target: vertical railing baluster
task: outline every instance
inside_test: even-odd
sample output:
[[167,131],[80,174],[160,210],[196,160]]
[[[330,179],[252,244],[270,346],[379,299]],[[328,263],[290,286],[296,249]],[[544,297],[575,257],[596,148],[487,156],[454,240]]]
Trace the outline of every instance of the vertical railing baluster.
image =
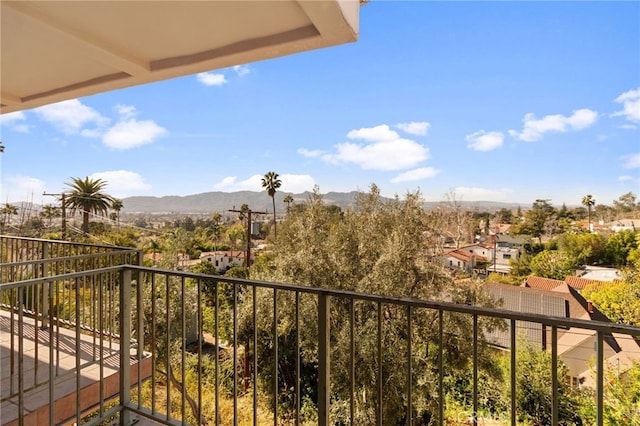
[[278,422],[278,365],[279,361],[278,354],[278,292],[276,288],[274,288],[273,293],[273,355],[274,359],[273,366],[273,392],[274,414],[274,426],[277,426]]
[[444,351],[444,326],[443,309],[438,309],[438,340],[439,338],[438,352],[438,413],[440,426],[444,425]]
[[[18,402],[19,426],[24,426],[24,418],[21,413],[24,413],[24,350],[23,311],[23,288],[17,288],[18,330],[18,395],[19,393]],[[14,336],[12,333],[11,338],[13,343]]]
[[382,330],[383,326],[382,319],[382,303],[378,301],[377,306],[377,361],[378,365],[377,378],[377,425],[382,426],[383,422],[382,396],[383,388],[383,371],[382,364],[383,360],[382,351]]
[[604,340],[603,331],[599,330],[597,331],[596,350],[596,367],[597,371],[596,382],[596,406],[597,410],[596,415],[596,426],[603,426],[604,410]]
[[[181,407],[180,405],[181,421],[182,425],[186,425],[186,394],[187,390],[186,379],[186,343],[187,339],[186,330],[185,305],[185,300],[184,296],[180,300],[180,308],[181,346],[180,344],[181,352],[181,382],[182,386],[181,397]],[[183,275],[180,279],[181,285],[181,294],[186,295],[186,287],[185,278]]]
[[552,425],[557,426],[559,419],[558,388],[558,347],[557,343],[558,338],[556,325],[552,325],[551,332],[551,340],[552,348],[551,352],[552,396]]
[[215,424],[219,425],[221,420],[219,403],[220,385],[220,369],[219,362],[220,364],[219,347],[220,342],[219,339],[219,282],[216,279],[214,291],[214,304],[215,308],[214,319],[214,323],[215,359]]
[[198,349],[198,360],[197,364],[198,378],[198,406],[197,421],[199,425],[203,423],[202,410],[202,389],[203,357],[202,346],[204,337],[203,330],[203,316],[202,312],[203,308],[202,303],[202,287],[203,281],[199,278],[197,281],[197,327]]
[[171,374],[172,374],[170,362],[170,350],[171,352],[170,339],[171,332],[170,323],[170,311],[171,307],[170,300],[170,276],[167,274],[164,275],[165,283],[165,328],[166,332],[165,341],[166,348],[165,365],[167,377],[166,380],[166,419],[169,420],[171,416]]
[[510,393],[511,397],[510,412],[511,425],[516,426],[516,357],[516,321],[512,319],[510,321],[510,334],[511,342],[510,363]]
[[299,313],[300,295],[299,291],[295,291],[295,324],[296,334],[295,338],[296,340],[295,344],[296,362],[295,366],[296,372],[296,381],[295,385],[296,397],[295,395],[296,400],[295,404],[296,408],[295,417],[295,425],[298,426],[300,425],[300,415],[301,393],[300,387],[301,383],[300,374],[301,376],[300,361],[301,354],[300,351],[300,331]]
[[233,347],[232,351],[233,355],[233,424],[236,425],[238,424],[238,362],[238,341],[237,337],[238,333],[237,318],[238,290],[238,286],[236,282],[232,283],[233,289],[232,317],[233,327],[232,334],[233,332],[232,341]]
[[151,376],[151,411],[154,415],[156,412],[156,397],[155,393],[156,385],[156,371],[157,367],[156,348],[156,303],[157,299],[156,290],[156,274],[152,272],[151,277],[151,344],[151,367],[152,371]]
[[412,306],[407,304],[407,412],[406,417],[407,419],[406,424],[410,426],[413,424],[412,419],[412,371],[413,367],[412,362]]
[[318,329],[319,333],[318,340],[318,426],[329,426],[330,384],[330,296],[325,293],[318,294]]
[[476,425],[478,424],[478,317],[476,313],[473,316],[473,424]]
[[82,396],[80,391],[81,387],[81,324],[79,318],[81,314],[80,282],[85,283],[86,276],[81,279],[76,279],[75,282],[75,339],[75,383],[76,423],[80,425],[81,413],[81,398]]
[[252,292],[253,298],[252,297],[253,331],[253,370],[252,374],[253,384],[253,393],[252,397],[253,401],[253,422],[254,426],[257,426],[258,421],[257,398],[257,382],[258,378],[257,373],[257,359],[258,355],[257,340],[257,288],[255,283],[252,288]]
[[[120,404],[121,408],[120,417],[120,426],[127,426],[131,424],[130,412],[127,408],[130,402],[130,395],[129,391],[130,383],[130,363],[129,359],[130,353],[131,327],[131,312],[132,308],[131,289],[131,281],[132,271],[129,269],[123,269],[120,273],[119,299],[120,305],[119,309],[120,359]],[[167,390],[170,385],[167,384]]]
[[[55,412],[54,414],[55,388],[54,384],[55,376],[55,367],[54,358],[55,354],[54,347],[54,327],[50,321],[48,325],[49,333],[49,339],[48,343],[49,347],[49,367],[48,365],[49,372],[48,379],[49,401],[49,406],[48,410],[49,416],[49,425],[54,424],[54,420]],[[49,319],[53,318],[53,291],[54,287],[53,283],[49,283],[48,288],[47,286],[48,296],[50,301],[48,305],[49,311]]]
[[355,417],[355,301],[352,297],[350,300],[350,426],[355,426]]

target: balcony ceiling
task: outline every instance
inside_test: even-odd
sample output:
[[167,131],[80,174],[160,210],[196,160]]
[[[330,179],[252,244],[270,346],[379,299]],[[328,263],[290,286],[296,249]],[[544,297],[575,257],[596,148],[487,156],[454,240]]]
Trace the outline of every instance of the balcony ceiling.
[[281,56],[356,41],[358,33],[359,5],[358,0],[347,0],[177,1],[140,0],[136,1],[15,1],[1,0],[0,33],[1,49],[0,76],[1,112],[6,113],[102,92]]

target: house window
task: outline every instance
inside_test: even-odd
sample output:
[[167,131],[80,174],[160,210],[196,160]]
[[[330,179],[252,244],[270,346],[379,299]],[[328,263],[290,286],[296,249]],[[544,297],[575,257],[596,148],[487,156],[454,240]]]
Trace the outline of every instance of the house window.
[[511,259],[511,254],[503,254],[503,259]]
[[453,261],[451,259],[449,262],[449,266],[452,266],[453,265]]
[[457,264],[458,267],[462,266],[460,265],[460,261],[458,261]]

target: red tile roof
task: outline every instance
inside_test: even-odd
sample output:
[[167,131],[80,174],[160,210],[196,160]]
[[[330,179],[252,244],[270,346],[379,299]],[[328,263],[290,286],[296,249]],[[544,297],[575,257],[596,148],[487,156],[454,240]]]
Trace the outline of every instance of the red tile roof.
[[568,276],[566,277],[565,278],[565,282],[571,287],[578,290],[582,290],[588,285],[594,283],[601,283],[601,281],[589,279],[587,279],[575,276]]
[[565,284],[564,281],[546,278],[534,276],[529,276],[525,282],[522,286],[524,287],[537,288],[547,290],[552,290],[561,285]]

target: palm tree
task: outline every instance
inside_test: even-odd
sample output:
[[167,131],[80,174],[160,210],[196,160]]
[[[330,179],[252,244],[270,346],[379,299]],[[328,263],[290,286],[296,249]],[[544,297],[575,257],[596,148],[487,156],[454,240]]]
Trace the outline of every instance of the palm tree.
[[283,202],[287,204],[287,212],[288,214],[290,210],[290,206],[294,201],[294,200],[291,194],[288,194],[284,197]]
[[111,204],[111,209],[114,210],[114,211],[116,215],[116,219],[118,227],[119,227],[120,223],[119,224],[120,218],[120,211],[122,210],[123,206],[123,201],[120,199],[114,198]]
[[588,194],[583,197],[581,202],[586,208],[587,206],[588,214],[588,229],[590,233],[591,231],[591,209],[595,204],[595,200],[591,194]]
[[266,190],[268,194],[272,199],[273,208],[274,230],[274,239],[276,236],[276,219],[275,196],[277,190],[282,184],[278,174],[270,171],[262,178],[262,187]]
[[73,214],[79,210],[82,212],[83,218],[82,229],[84,233],[88,233],[89,229],[89,214],[93,213],[106,216],[110,207],[114,201],[114,197],[102,192],[108,182],[101,179],[91,179],[87,176],[85,179],[79,178],[72,178],[72,182],[66,184],[71,190],[67,195],[66,202]]
[[7,202],[1,210],[0,208],[0,214],[2,217],[0,225],[0,231],[4,233],[5,226],[11,223],[11,217],[19,214],[18,208],[15,206]]
[[51,226],[53,219],[61,216],[61,208],[58,207],[51,204],[43,205],[42,211],[40,212],[40,216],[47,221],[47,227]]

